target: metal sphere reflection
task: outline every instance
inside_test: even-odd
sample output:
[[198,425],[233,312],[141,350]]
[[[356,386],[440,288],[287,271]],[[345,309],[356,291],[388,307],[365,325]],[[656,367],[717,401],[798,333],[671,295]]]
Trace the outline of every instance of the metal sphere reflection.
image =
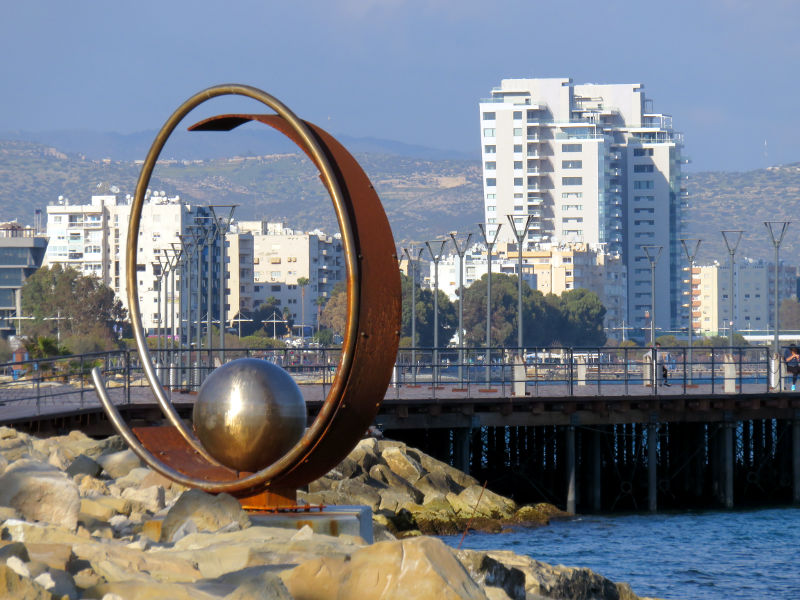
[[285,370],[262,359],[243,358],[229,362],[213,371],[206,379],[201,387],[194,407],[193,420],[195,433],[205,449],[222,464],[240,471],[255,472],[273,463],[287,452],[302,437],[306,424],[306,406],[299,387]]

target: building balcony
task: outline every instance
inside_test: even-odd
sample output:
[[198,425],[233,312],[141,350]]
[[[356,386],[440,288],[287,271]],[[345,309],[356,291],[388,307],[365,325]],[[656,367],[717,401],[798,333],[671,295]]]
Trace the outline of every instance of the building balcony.
[[535,168],[528,168],[527,171],[526,171],[528,175],[541,176],[545,175],[544,171],[539,170],[541,169]]

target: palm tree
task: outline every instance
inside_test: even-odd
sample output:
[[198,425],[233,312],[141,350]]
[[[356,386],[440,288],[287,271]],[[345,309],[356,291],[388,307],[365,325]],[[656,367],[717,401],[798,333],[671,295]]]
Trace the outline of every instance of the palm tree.
[[327,299],[323,296],[318,296],[314,302],[317,308],[317,320],[316,318],[317,326],[317,334],[320,330],[320,319],[321,311],[325,304]]
[[305,304],[304,300],[305,294],[305,287],[309,284],[310,280],[305,277],[301,277],[297,279],[297,283],[301,288],[301,338],[305,338],[304,331],[304,312]]

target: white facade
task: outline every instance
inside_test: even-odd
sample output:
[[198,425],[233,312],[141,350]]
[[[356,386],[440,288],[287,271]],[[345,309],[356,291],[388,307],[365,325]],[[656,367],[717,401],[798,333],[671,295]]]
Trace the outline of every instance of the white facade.
[[[680,174],[682,137],[673,131],[670,116],[653,112],[640,84],[598,85],[576,85],[568,78],[545,79],[507,79],[479,104],[482,153],[485,220],[489,236],[500,226],[499,241],[516,241],[507,217],[512,217],[519,232],[529,216],[533,217],[525,241],[527,249],[543,243],[570,243],[603,244],[609,255],[620,255],[628,270],[628,320],[637,328],[650,324],[645,318],[655,300],[657,326],[666,328],[681,319],[681,211],[686,201]],[[649,265],[641,247],[645,245],[663,246],[663,253],[657,265],[655,299],[651,298]]]
[[[44,261],[45,265],[61,264],[66,267],[71,267],[87,275],[95,275],[112,289],[128,310],[126,274],[127,264],[125,250],[127,241],[131,204],[131,196],[122,197],[112,194],[92,196],[90,204],[74,205],[63,199],[47,207],[47,234],[54,242],[49,245]],[[162,270],[170,271],[167,262],[174,263],[174,250],[183,247],[182,236],[186,240],[192,239],[192,230],[205,239],[212,227],[213,220],[208,207],[187,205],[177,197],[168,197],[162,192],[152,195],[148,194],[142,209],[137,254],[137,273],[140,306],[143,326],[148,333],[153,333],[157,327],[180,327],[181,276],[176,265],[172,267],[176,271],[174,295],[169,277],[161,277]],[[204,245],[200,262],[201,288],[208,285],[208,246]],[[212,250],[212,288],[219,289],[218,243]],[[159,294],[159,278],[164,283],[166,291]],[[196,297],[197,278],[193,277],[191,283]],[[197,274],[197,252],[191,263]],[[195,322],[198,306],[194,299],[193,311]],[[205,314],[206,303],[203,299],[199,310]],[[185,313],[182,320],[189,319]]]
[[[329,298],[335,285],[346,279],[344,253],[340,233],[330,236],[318,230],[307,232],[296,231],[286,227],[281,223],[270,223],[266,221],[243,221],[238,223],[239,232],[251,232],[253,240],[253,303],[255,308],[270,297],[276,298],[280,306],[287,309],[299,330],[299,326],[317,327],[320,309],[319,298]],[[297,283],[302,278],[309,279],[305,289]]]

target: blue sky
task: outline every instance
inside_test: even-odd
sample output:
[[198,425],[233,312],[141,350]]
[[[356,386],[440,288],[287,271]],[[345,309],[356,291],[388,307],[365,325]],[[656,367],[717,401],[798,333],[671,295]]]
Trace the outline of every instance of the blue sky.
[[[284,101],[299,115],[339,134],[381,138],[478,154],[477,102],[505,77],[570,76],[577,83],[642,82],[656,109],[673,115],[675,127],[686,135],[686,153],[693,158],[692,170],[745,170],[800,160],[796,137],[799,131],[800,2],[789,0],[602,1],[498,0],[492,3],[469,0],[331,0],[195,2],[140,0],[136,2],[5,0],[0,25],[0,131],[89,129],[125,133],[157,129],[178,104],[193,93],[215,83],[238,82],[258,86]],[[207,110],[211,113],[229,109],[224,102]]]

